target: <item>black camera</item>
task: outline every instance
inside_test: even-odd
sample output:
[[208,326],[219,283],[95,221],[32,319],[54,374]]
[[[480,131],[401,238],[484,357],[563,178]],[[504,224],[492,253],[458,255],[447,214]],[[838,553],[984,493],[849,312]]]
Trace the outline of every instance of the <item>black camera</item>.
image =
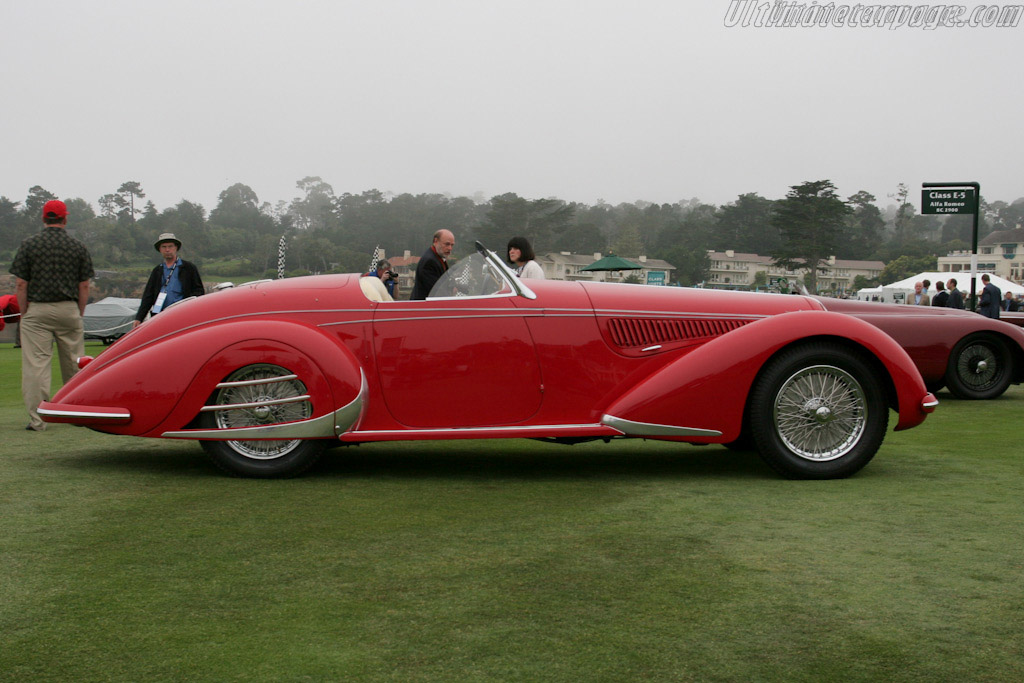
[[389,277],[394,280],[398,280],[398,274],[393,270],[387,270],[386,272]]

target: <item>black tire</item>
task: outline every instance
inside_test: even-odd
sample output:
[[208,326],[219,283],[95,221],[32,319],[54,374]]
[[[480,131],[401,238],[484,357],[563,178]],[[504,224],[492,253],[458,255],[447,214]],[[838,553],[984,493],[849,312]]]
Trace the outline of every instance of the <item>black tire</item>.
[[[327,444],[325,440],[204,441],[202,447],[217,467],[234,476],[265,478],[279,478],[296,476],[306,471],[318,461]],[[232,373],[212,395],[208,405],[227,405],[260,403],[301,398],[306,394],[306,387],[298,378],[284,379],[293,376],[287,369],[271,364],[257,364],[244,367]],[[312,406],[308,401],[297,400],[287,403],[273,403],[263,406],[204,412],[200,420],[201,425],[208,429],[261,426],[307,419],[312,415]]]
[[979,400],[995,398],[1003,394],[1010,384],[1013,376],[1013,358],[1005,343],[991,333],[980,333],[966,337],[957,343],[950,355],[945,379],[950,392],[955,398],[969,400]]
[[934,394],[941,390],[946,386],[945,381],[941,380],[935,381],[926,381],[925,384],[928,391]]
[[830,479],[850,476],[865,466],[873,457],[882,443],[888,424],[888,408],[882,386],[869,362],[860,353],[837,344],[822,342],[794,347],[782,352],[766,364],[754,386],[749,403],[751,434],[763,459],[775,470],[787,477],[797,479]]

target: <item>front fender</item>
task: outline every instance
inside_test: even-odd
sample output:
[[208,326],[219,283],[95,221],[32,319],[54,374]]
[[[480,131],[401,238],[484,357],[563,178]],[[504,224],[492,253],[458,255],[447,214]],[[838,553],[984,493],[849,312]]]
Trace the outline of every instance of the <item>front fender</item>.
[[866,322],[846,315],[821,311],[799,311],[764,318],[720,336],[669,363],[625,393],[608,407],[603,421],[631,435],[678,439],[701,443],[728,442],[739,438],[747,398],[759,371],[772,356],[789,345],[811,339],[836,338],[858,345],[879,360],[895,390],[899,414],[898,431],[920,424],[927,414],[923,404],[928,394],[921,377],[909,356],[892,338]]

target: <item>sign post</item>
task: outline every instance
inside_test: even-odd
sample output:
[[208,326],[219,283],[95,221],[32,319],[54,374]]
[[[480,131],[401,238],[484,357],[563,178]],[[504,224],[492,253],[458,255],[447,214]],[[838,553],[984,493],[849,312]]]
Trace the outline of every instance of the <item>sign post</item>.
[[978,231],[980,208],[980,184],[976,182],[942,183],[924,182],[922,186],[922,214],[973,214],[971,266],[970,311],[976,311],[976,287]]

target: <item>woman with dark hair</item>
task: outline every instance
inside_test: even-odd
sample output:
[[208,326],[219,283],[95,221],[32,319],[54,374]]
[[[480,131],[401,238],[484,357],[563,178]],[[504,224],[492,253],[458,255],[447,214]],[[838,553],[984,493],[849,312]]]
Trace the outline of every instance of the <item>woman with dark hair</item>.
[[508,241],[507,250],[508,260],[516,266],[515,272],[520,278],[545,279],[541,266],[536,262],[533,248],[525,237],[513,237]]

